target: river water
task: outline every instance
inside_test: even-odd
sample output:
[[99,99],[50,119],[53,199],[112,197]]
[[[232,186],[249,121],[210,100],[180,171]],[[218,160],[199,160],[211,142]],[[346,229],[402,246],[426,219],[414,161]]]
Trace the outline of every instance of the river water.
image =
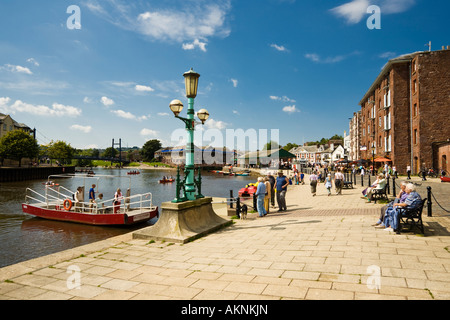
[[[152,221],[132,227],[101,227],[62,222],[58,222],[40,219],[23,213],[21,206],[24,201],[27,187],[40,192],[44,190],[43,181],[33,181],[10,183],[0,183],[0,268],[35,258],[62,251],[130,232],[142,228],[148,227],[157,221]],[[97,179],[99,175],[110,175],[120,177],[112,179],[86,180],[86,192],[85,199],[88,199],[87,193],[92,183],[97,183],[98,191],[104,193],[104,199],[112,199],[116,189],[120,187],[124,193],[131,183],[131,195],[135,194],[151,192],[153,197],[153,204],[159,206],[164,202],[170,201],[175,198],[176,184],[159,184],[159,180],[164,176],[174,176],[176,171],[152,170],[141,170],[141,175],[127,176],[127,170],[94,169]],[[255,177],[232,177],[211,173],[203,173],[202,178],[202,194],[206,196],[228,198],[232,189],[236,198],[240,188],[251,182],[255,182]],[[84,183],[82,179],[55,179],[56,182],[71,190],[75,191],[76,187]]]

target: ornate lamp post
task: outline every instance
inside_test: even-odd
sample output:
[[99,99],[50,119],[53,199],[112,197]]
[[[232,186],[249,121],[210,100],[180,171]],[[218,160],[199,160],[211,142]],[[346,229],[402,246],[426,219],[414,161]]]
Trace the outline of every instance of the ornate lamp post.
[[[195,175],[194,140],[195,123],[194,99],[197,97],[198,83],[200,75],[192,69],[184,74],[186,91],[186,96],[188,99],[187,119],[179,116],[184,106],[180,100],[173,100],[170,104],[170,108],[176,117],[185,123],[188,134],[188,138],[186,148],[186,154],[185,177],[183,181],[181,181],[178,172],[177,179],[177,192],[176,199],[172,202],[182,202],[204,197],[201,194],[201,177],[199,172],[199,180],[196,182]],[[203,109],[198,112],[198,116],[203,125],[208,120],[209,114],[207,110]],[[184,195],[180,197],[180,191],[184,190]],[[196,186],[199,191],[196,196]]]

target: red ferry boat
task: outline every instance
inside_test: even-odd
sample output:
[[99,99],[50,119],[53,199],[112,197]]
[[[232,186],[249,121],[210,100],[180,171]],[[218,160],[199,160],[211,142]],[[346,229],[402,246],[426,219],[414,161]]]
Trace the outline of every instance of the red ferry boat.
[[[50,178],[74,178],[76,175],[61,175],[57,176],[50,176],[47,183],[44,184],[45,192],[42,194],[27,187],[25,201],[22,205],[23,212],[44,219],[77,223],[100,226],[109,226],[132,225],[149,221],[149,220],[159,216],[159,211],[157,206],[153,206],[151,193],[140,194],[132,196],[129,187],[125,196],[120,199],[120,203],[112,199],[105,200],[101,199],[96,199],[95,203],[84,202],[84,187],[80,187],[83,192],[73,192],[58,184],[51,182]],[[93,177],[83,176],[84,179]]]

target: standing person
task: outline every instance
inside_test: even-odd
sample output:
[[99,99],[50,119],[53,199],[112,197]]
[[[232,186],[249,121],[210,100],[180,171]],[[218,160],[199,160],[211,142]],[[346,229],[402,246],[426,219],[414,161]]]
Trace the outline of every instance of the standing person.
[[115,194],[114,199],[114,213],[117,213],[120,209],[121,202],[123,198],[123,196],[120,188],[118,188]]
[[93,208],[95,201],[95,189],[96,185],[94,184],[92,184],[92,186],[89,191],[89,196],[90,208]]
[[317,186],[319,182],[318,181],[318,177],[315,171],[313,171],[309,178],[310,180],[311,192],[313,196],[316,196],[316,192]]
[[270,201],[272,192],[271,187],[271,185],[268,177],[266,177],[264,178],[264,182],[266,189],[266,191],[264,201],[264,208],[266,212],[266,214],[268,214],[270,210]]
[[257,190],[255,194],[257,198],[257,210],[259,214],[259,217],[262,217],[266,215],[266,212],[264,208],[264,202],[266,190],[266,185],[265,187],[264,179],[261,177],[258,178],[258,183]]
[[81,186],[77,188],[77,191],[74,196],[75,206],[75,212],[82,212],[82,210],[84,199],[84,187],[81,187]]
[[277,194],[276,192],[277,197],[277,201],[279,209],[278,212],[282,211],[286,211],[287,209],[285,198],[285,197],[287,190],[287,186],[289,185],[289,181],[287,177],[285,176],[284,175],[282,170],[278,171],[278,176],[276,180],[276,184]]
[[411,166],[409,165],[407,165],[407,174],[408,178],[406,179],[411,180]]
[[335,181],[336,195],[341,195],[345,177],[344,178],[344,174],[341,171],[343,170],[339,169],[335,175]]
[[274,209],[275,206],[275,185],[276,181],[272,174],[268,174],[268,178],[271,186],[271,199],[270,197],[271,204]]
[[332,181],[331,174],[329,173],[326,178],[325,181],[325,186],[328,192],[328,196],[331,196]]

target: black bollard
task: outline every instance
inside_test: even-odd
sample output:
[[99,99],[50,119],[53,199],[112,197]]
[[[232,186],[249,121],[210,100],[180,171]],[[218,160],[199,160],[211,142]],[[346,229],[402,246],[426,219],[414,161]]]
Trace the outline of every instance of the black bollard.
[[427,187],[427,203],[428,217],[432,217],[432,199],[431,201],[432,193],[432,189],[429,185],[429,187]]
[[233,209],[233,190],[230,190],[230,208]]
[[387,182],[386,189],[387,187],[386,192],[387,190],[386,194],[389,195],[390,193],[390,177],[387,178]]
[[371,177],[369,173],[368,178],[368,186],[371,186]]
[[361,186],[364,187],[364,175],[361,175]]
[[238,219],[240,219],[241,207],[240,203],[240,199],[238,196],[236,199],[236,215]]
[[257,211],[257,200],[256,193],[254,193],[253,196],[253,206],[255,211]]
[[396,194],[396,179],[397,178],[393,177],[393,187],[392,185],[393,189],[393,196],[397,195]]

